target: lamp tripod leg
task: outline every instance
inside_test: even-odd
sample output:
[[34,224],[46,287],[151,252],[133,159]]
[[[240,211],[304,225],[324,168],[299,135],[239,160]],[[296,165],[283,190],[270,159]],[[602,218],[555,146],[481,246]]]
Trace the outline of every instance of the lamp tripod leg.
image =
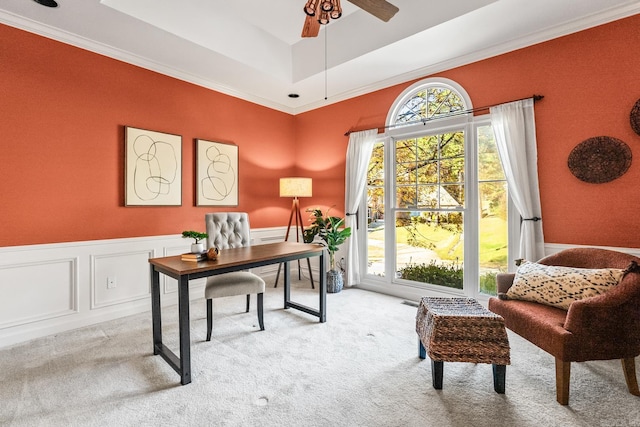
[[[284,241],[288,241],[294,217],[295,215],[295,220],[296,240],[299,241],[298,232],[298,218],[302,219],[301,218],[298,201],[297,197],[294,197],[291,209]],[[282,262],[278,265],[278,269],[275,281],[274,288],[277,288],[279,278],[282,266]],[[298,260],[298,269],[300,275],[300,265]],[[299,280],[301,279],[299,276]]]
[[[300,242],[300,235],[304,236],[304,229],[298,198],[294,197],[292,205],[286,233],[284,241],[288,241],[292,225],[294,225],[296,236],[296,242]],[[310,259],[307,257],[307,263],[312,289],[315,289],[314,281],[312,272]],[[277,288],[281,270],[282,264],[279,263],[275,281],[274,288]],[[297,261],[298,267],[298,280],[302,280],[301,269],[302,269],[300,260]],[[295,224],[293,224],[294,218],[295,216]]]

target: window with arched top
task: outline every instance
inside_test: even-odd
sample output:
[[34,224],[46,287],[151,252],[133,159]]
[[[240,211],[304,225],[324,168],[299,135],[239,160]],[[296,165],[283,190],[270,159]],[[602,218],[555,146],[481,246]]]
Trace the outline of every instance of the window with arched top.
[[443,86],[444,82],[440,80],[429,83],[423,83],[415,90],[410,89],[404,98],[396,102],[396,111],[389,124],[395,125],[408,124],[413,124],[426,121],[440,117],[450,116],[456,113],[461,113],[469,108],[458,91],[449,85]]
[[367,253],[366,264],[360,267],[372,282],[384,282],[386,286],[403,285],[474,297],[495,294],[495,274],[506,270],[509,257],[509,215],[507,186],[495,143],[489,115],[473,116],[471,100],[465,90],[455,82],[441,78],[430,78],[415,83],[398,96],[388,113],[385,136],[375,145],[369,166],[366,199],[368,231],[361,253]]

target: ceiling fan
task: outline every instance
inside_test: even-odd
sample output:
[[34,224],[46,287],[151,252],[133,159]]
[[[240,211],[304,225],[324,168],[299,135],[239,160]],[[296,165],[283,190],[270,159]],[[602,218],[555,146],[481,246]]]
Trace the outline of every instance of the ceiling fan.
[[[304,9],[306,16],[301,36],[304,37],[314,37],[318,36],[320,25],[324,25],[329,23],[331,19],[338,19],[342,14],[342,9],[340,5],[340,0],[307,0]],[[399,10],[399,8],[385,0],[346,0],[387,23]]]

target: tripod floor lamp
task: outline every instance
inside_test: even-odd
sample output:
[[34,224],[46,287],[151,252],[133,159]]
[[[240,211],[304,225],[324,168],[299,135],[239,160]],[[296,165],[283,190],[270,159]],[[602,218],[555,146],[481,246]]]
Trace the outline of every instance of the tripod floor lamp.
[[[304,230],[298,197],[312,197],[312,179],[300,177],[287,177],[285,178],[280,178],[280,197],[293,197],[293,200],[287,230],[284,241],[288,241],[293,223],[295,222],[294,230],[297,242],[299,242]],[[306,258],[312,288],[314,288],[314,284],[309,257]],[[280,263],[278,270],[274,287],[277,287],[279,277],[282,265]],[[298,279],[301,279],[300,266],[300,260],[298,260]]]

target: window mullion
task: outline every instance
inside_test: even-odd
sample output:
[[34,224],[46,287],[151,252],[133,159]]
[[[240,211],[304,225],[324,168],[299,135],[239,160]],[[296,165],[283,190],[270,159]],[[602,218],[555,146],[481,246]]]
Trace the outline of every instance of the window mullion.
[[396,138],[389,138],[384,148],[385,165],[389,165],[384,169],[385,181],[385,189],[384,198],[385,202],[384,235],[385,244],[384,251],[385,277],[385,281],[388,285],[392,283],[395,269],[395,243],[395,219],[397,208],[396,203],[397,197],[396,166]]

